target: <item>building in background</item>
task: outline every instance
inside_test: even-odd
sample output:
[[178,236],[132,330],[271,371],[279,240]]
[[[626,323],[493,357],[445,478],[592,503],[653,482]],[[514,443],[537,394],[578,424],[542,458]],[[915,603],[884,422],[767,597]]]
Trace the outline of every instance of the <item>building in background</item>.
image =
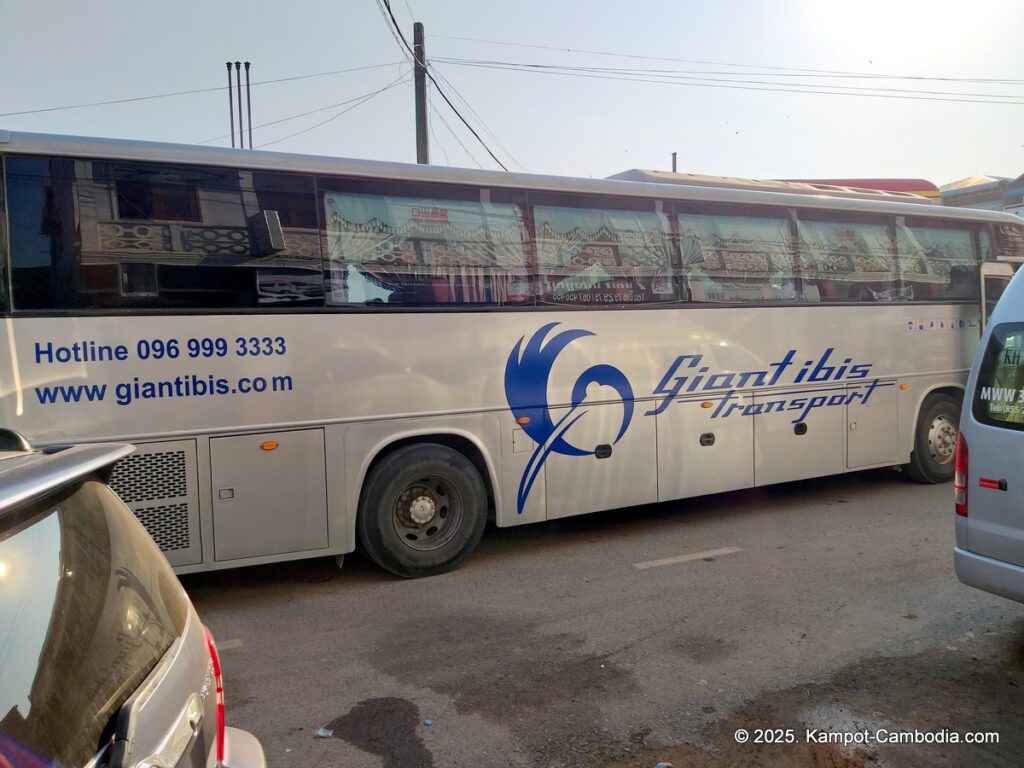
[[1024,174],[1015,178],[981,175],[968,177],[948,184],[941,187],[942,204],[947,206],[968,207],[1010,212],[1024,217]]

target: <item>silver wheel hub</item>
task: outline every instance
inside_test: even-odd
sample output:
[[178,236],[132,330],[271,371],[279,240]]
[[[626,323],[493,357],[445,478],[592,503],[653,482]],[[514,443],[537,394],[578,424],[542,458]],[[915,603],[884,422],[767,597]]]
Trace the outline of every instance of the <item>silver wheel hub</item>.
[[957,437],[957,427],[945,416],[939,416],[931,424],[928,435],[929,452],[934,460],[941,464],[951,461],[955,453]]
[[445,476],[432,474],[423,476],[410,483],[399,493],[392,508],[392,520],[395,532],[406,547],[422,552],[434,550],[443,547],[462,530],[464,514],[461,491]]
[[422,495],[415,498],[411,503],[409,507],[409,517],[416,525],[423,525],[431,521],[434,517],[436,513],[436,505],[434,501],[430,496]]

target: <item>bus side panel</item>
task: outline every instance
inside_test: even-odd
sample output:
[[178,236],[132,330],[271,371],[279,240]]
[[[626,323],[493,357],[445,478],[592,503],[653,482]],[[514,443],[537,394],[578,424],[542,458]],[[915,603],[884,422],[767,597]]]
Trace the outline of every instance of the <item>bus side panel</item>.
[[[657,415],[658,500],[663,501],[752,487],[754,483],[754,439],[752,418],[724,418],[713,408],[703,407],[704,402],[721,402],[691,399],[674,405]],[[741,411],[750,405],[752,398],[746,395],[735,397],[735,403]]]
[[[496,522],[500,528],[547,520],[546,495],[546,479],[544,471],[537,471],[531,476],[531,470],[536,461],[535,454],[538,446],[510,416],[502,416],[500,420],[501,430],[501,481],[498,491],[502,500]],[[520,494],[524,499],[520,507]]]
[[[500,457],[500,429],[497,415],[487,413],[365,423],[351,426],[345,430],[344,449],[346,457],[346,485],[349,490],[346,525],[350,542],[355,540],[355,527],[361,492],[369,470],[374,460],[396,442],[411,439],[430,443],[430,435],[445,435],[461,437],[471,442],[482,455],[489,476],[483,479],[493,488],[499,488],[496,457]],[[500,495],[494,499],[497,518],[501,520],[504,506]]]
[[[799,400],[791,400],[785,409],[778,407],[779,396],[770,394],[757,394],[754,398],[754,464],[755,485],[760,486],[839,473],[845,468],[844,407],[846,396],[845,387],[806,388],[806,395]],[[804,406],[804,411],[792,408],[793,402]],[[820,406],[811,408],[818,401]]]
[[348,425],[328,425],[325,429],[326,469],[328,520],[328,538],[331,549],[344,553],[352,552],[356,546],[349,519],[348,485],[346,475],[345,433]]
[[892,428],[897,423],[898,407],[898,391],[897,381],[873,381],[869,384],[851,384],[847,386],[846,416],[847,424],[847,468],[851,470],[883,464],[896,464],[898,459],[898,431]]
[[[636,404],[628,402],[589,405],[578,407],[551,409],[552,420],[557,424],[568,425],[562,434],[565,442],[583,452],[577,456],[551,451],[544,461],[548,519],[552,519],[657,502],[658,496],[657,453],[655,419],[645,418],[624,420],[624,414],[632,415]],[[613,439],[618,432],[622,433],[618,439]],[[628,428],[621,432],[624,422]]]

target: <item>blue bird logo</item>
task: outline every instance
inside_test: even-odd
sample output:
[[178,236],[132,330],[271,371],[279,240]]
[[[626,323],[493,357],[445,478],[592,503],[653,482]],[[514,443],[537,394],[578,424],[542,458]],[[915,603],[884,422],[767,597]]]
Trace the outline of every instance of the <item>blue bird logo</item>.
[[553,322],[540,327],[527,342],[525,335],[518,340],[508,359],[505,372],[506,397],[513,415],[522,423],[523,429],[537,444],[521,479],[517,499],[518,514],[522,514],[529,493],[548,456],[553,452],[569,456],[593,456],[594,450],[581,449],[567,441],[564,434],[589,411],[583,404],[590,384],[612,387],[619,395],[623,406],[622,420],[617,434],[612,442],[617,443],[624,435],[633,416],[634,406],[632,388],[624,374],[613,366],[605,364],[594,365],[582,372],[573,386],[569,411],[554,422],[548,403],[548,390],[551,371],[557,357],[566,346],[579,338],[597,335],[588,330],[572,329],[559,332],[544,343],[548,335],[559,323]]

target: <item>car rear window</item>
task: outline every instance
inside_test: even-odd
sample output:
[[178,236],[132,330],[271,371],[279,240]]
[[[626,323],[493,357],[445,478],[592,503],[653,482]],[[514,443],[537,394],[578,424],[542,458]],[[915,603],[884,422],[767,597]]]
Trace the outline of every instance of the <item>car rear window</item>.
[[82,766],[93,757],[110,718],[140,684],[184,629],[189,610],[187,597],[167,563],[140,524],[106,485],[91,479],[59,496],[0,518],[0,765],[33,765]]
[[1009,323],[997,326],[993,329],[982,359],[973,397],[972,409],[975,420],[988,425],[1024,431],[1024,323]]

